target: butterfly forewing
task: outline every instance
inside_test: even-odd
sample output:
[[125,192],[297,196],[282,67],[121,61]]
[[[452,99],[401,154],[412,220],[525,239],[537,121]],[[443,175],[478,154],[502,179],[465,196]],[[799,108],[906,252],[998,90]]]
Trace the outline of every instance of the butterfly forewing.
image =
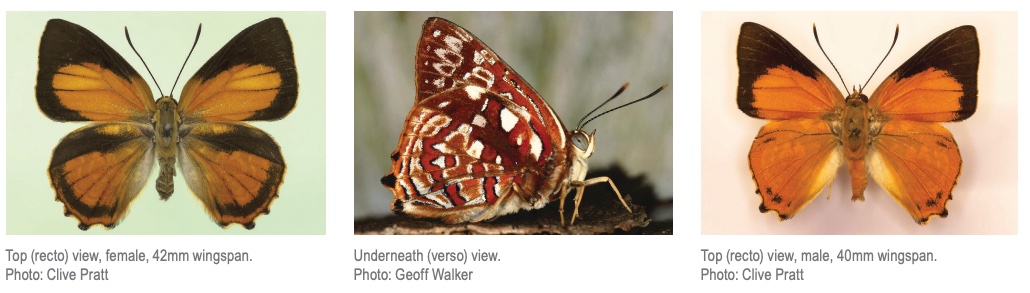
[[416,95],[415,104],[409,114],[394,155],[392,172],[383,178],[382,183],[394,191],[394,210],[420,217],[437,217],[449,222],[479,221],[516,211],[526,205],[540,207],[551,199],[568,173],[566,132],[560,120],[538,93],[488,47],[466,30],[444,19],[431,18],[424,23],[416,54]]

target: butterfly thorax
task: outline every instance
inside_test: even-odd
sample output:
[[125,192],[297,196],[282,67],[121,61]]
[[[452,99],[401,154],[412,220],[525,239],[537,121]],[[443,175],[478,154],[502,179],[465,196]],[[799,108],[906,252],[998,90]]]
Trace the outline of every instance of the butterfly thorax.
[[841,116],[841,127],[840,138],[845,150],[844,154],[850,160],[860,160],[864,159],[867,152],[869,137],[869,118],[868,97],[860,92],[855,90],[845,101],[845,105],[844,110]]
[[157,101],[153,118],[154,128],[156,134],[155,138],[156,149],[160,167],[160,173],[157,182],[157,189],[161,198],[166,200],[174,192],[173,177],[175,174],[175,158],[177,150],[179,121],[179,115],[177,109],[177,102],[169,96],[164,96]]

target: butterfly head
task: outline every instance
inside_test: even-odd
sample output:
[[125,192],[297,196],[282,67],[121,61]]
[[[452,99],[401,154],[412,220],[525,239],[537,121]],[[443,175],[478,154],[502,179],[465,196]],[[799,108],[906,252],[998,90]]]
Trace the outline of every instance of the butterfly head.
[[853,90],[851,94],[846,98],[846,102],[850,105],[851,105],[860,101],[864,104],[869,102],[868,101],[868,96],[862,93],[862,88],[857,87],[853,87]]
[[569,180],[582,181],[586,176],[588,166],[587,159],[592,156],[594,149],[594,139],[595,131],[588,134],[581,129],[576,129],[571,132],[570,137],[571,148],[569,148],[571,161],[570,173]]
[[573,146],[572,150],[575,157],[588,158],[593,155],[594,149],[594,141],[596,130],[588,134],[583,130],[577,129],[571,132],[571,142]]

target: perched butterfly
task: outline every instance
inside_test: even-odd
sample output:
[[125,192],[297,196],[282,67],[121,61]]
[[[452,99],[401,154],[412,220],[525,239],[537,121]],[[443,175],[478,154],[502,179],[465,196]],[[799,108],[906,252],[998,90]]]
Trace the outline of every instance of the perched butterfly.
[[57,200],[65,203],[65,214],[77,218],[83,231],[98,223],[111,229],[124,217],[130,204],[140,193],[150,174],[156,158],[160,167],[156,188],[162,200],[171,197],[177,157],[186,182],[218,225],[240,224],[249,229],[254,228],[254,218],[267,213],[283,181],[285,163],[279,146],[268,134],[243,122],[284,118],[296,105],[298,85],[291,40],[282,20],[271,18],[248,27],[234,37],[201,67],[186,84],[178,101],[167,95],[155,100],[147,83],[119,54],[89,30],[65,20],[55,19],[48,21],[40,42],[36,96],[39,107],[46,116],[55,121],[91,121],[95,122],[71,132],[55,147],[48,172]]
[[790,218],[811,201],[832,181],[842,162],[848,162],[852,184],[852,200],[864,200],[863,194],[867,184],[867,172],[920,224],[926,224],[932,216],[947,217],[946,206],[952,195],[962,164],[958,147],[950,132],[939,123],[965,120],[975,112],[977,99],[977,75],[979,60],[979,44],[974,26],[957,27],[935,38],[899,67],[868,97],[858,88],[845,99],[827,76],[783,37],[762,25],[748,22],[741,26],[737,50],[739,77],[737,103],[740,110],[751,117],[772,120],[760,130],[753,143],[749,156],[750,168],[761,200],[760,212],[776,211],[782,220]]
[[611,180],[606,177],[586,179],[587,161],[594,151],[594,134],[583,131],[581,126],[570,132],[550,107],[530,85],[484,43],[460,26],[441,18],[430,18],[424,23],[416,54],[416,102],[409,112],[396,149],[391,155],[392,169],[380,182],[394,193],[392,211],[422,218],[438,218],[448,223],[473,222],[488,220],[524,209],[538,209],[555,200],[560,200],[562,224],[566,194],[572,189],[577,189],[572,222],[577,217],[584,186],[609,182],[624,207],[632,212]]

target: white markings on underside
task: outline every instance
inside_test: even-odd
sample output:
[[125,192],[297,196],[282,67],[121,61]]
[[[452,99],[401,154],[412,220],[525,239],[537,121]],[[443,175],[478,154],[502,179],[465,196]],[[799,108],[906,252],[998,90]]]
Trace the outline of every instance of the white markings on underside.
[[482,81],[482,85],[486,88],[491,88],[494,82],[494,77],[493,73],[483,67],[476,67],[471,70],[470,75],[468,74],[466,75],[465,80],[468,81],[470,77],[474,77]]
[[443,153],[447,153],[448,149],[446,145],[447,144],[440,142],[442,143],[437,143],[432,146],[432,148]]
[[502,160],[500,155],[499,155],[495,157],[495,163],[497,164],[501,164]]
[[451,50],[452,51],[456,53],[461,52],[461,51],[463,47],[463,41],[459,39],[449,35],[445,37],[444,38],[444,42]]
[[484,49],[479,52],[484,56],[488,56],[490,57],[486,57],[489,64],[494,65],[496,62],[495,58],[493,58],[493,56],[490,52],[485,49]]
[[518,121],[518,119],[512,112],[507,109],[509,108],[503,108],[500,112],[501,126],[506,132],[510,132]]
[[478,65],[481,65],[484,60],[485,60],[484,56],[479,52],[481,51],[476,51],[478,52],[474,52],[473,58],[473,62]]
[[449,101],[443,101],[445,102],[441,102],[438,106],[438,108],[443,108],[449,104],[451,102]]
[[438,88],[443,88],[445,85],[445,79],[441,77],[433,81],[433,85],[434,85]]
[[433,33],[433,37],[440,37],[438,36],[442,33],[441,32],[440,30],[434,30]]
[[440,169],[446,168],[444,156],[438,156],[437,158],[432,160],[431,163],[431,164],[440,168],[442,168]]
[[453,205],[443,191],[442,189],[441,191],[435,192],[426,196],[429,199],[444,207],[445,208],[453,208],[454,206]]
[[465,90],[471,100],[479,100],[484,92],[486,91],[486,89],[481,87],[475,86],[466,86]]
[[530,143],[530,153],[533,155],[534,159],[539,159],[542,151],[542,143],[539,137],[539,136],[534,133],[531,134]]
[[466,137],[471,134],[472,130],[472,127],[468,124],[464,124],[464,123],[459,125],[456,131],[458,133]]
[[467,151],[467,153],[471,156],[475,158],[479,158],[482,153],[484,146],[479,140],[475,140],[469,147]]
[[485,127],[487,122],[486,118],[481,115],[477,114],[476,114],[473,119],[472,124],[479,127]]

